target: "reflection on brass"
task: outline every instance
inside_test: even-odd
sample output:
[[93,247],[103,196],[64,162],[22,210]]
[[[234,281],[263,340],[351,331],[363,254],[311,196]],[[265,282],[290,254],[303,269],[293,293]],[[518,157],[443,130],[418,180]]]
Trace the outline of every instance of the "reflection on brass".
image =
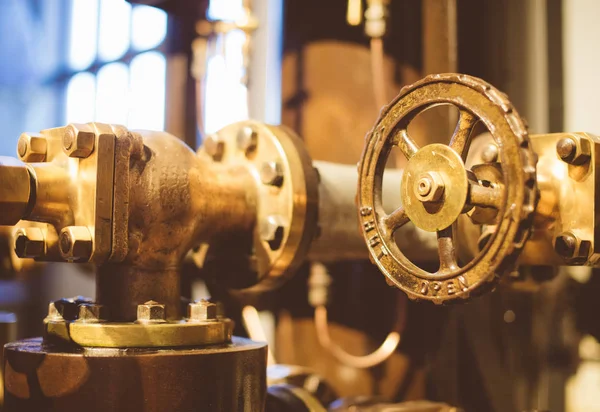
[[431,144],[418,151],[409,161],[403,175],[401,185],[402,203],[409,219],[414,222],[416,226],[424,230],[432,232],[441,230],[451,225],[463,211],[469,191],[469,184],[466,170],[460,156],[448,146],[440,144]]
[[198,322],[185,322],[187,321],[152,323],[129,323],[107,322],[106,323],[51,320],[45,321],[45,330],[46,336],[63,340],[85,347],[127,348],[140,347],[169,347],[200,346],[221,343],[230,341],[234,323],[228,319],[221,319],[216,321]]
[[[430,76],[403,89],[398,97],[383,112],[371,132],[367,135],[365,148],[359,165],[358,208],[361,229],[373,260],[388,279],[413,299],[427,300],[439,303],[464,299],[490,289],[500,275],[511,271],[530,231],[536,200],[535,157],[531,149],[526,129],[519,115],[504,95],[482,80],[465,75],[446,74]],[[461,267],[457,258],[455,242],[456,222],[460,215],[477,206],[496,209],[502,218],[485,247],[475,258]],[[477,179],[462,163],[467,156],[473,128],[481,120],[490,131],[500,152],[503,180],[511,183],[503,186],[493,186]],[[407,132],[408,125],[420,112],[440,104],[453,105],[459,109],[459,118],[457,126],[448,145],[434,144],[419,148]],[[440,268],[434,274],[423,270],[409,260],[394,241],[394,233],[410,221],[423,230],[437,231]],[[381,190],[385,164],[393,146],[399,147],[409,161],[402,179],[402,205],[389,214],[384,211]],[[444,185],[443,199],[437,203],[422,202],[419,198],[419,186],[427,173],[438,173]]]
[[538,157],[537,179],[540,192],[540,199],[537,206],[533,233],[526,245],[520,261],[524,264],[537,265],[584,265],[597,266],[600,262],[600,243],[597,238],[600,230],[597,220],[597,207],[600,184],[598,152],[600,148],[600,137],[587,133],[558,133],[552,134],[531,136],[531,145]]
[[75,299],[64,299],[50,303],[47,316],[44,321],[45,337],[50,343],[62,342],[87,347],[124,348],[141,347],[177,347],[216,344],[230,341],[234,322],[228,319],[216,316],[216,305],[205,301],[190,303],[188,307],[188,318],[176,321],[166,321],[165,305],[151,300],[138,306],[138,317],[136,322],[108,322],[109,316],[107,307],[90,301],[85,298],[79,297]]
[[0,157],[0,208],[2,212],[0,215],[0,224],[9,226],[14,225],[27,213],[30,208],[30,197],[31,193],[30,178],[30,174],[26,166],[22,163],[15,159],[4,157]]
[[25,162],[42,162],[45,160],[47,149],[47,143],[45,137],[39,134],[29,133],[22,133],[18,141],[17,152],[20,159]]

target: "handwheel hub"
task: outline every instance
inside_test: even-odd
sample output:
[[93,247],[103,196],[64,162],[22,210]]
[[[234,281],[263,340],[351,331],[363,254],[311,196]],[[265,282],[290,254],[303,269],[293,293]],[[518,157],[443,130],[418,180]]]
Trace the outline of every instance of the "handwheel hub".
[[431,144],[420,149],[409,161],[402,179],[401,188],[402,203],[410,220],[418,227],[426,231],[432,232],[443,229],[449,226],[456,220],[463,210],[467,199],[468,187],[467,173],[461,157],[447,145],[439,144]]

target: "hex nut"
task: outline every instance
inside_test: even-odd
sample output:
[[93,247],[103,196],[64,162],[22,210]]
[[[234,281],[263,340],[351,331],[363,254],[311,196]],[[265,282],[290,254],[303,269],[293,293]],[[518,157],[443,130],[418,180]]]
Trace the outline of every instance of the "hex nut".
[[91,299],[86,298],[80,296],[73,298],[66,298],[60,299],[50,303],[49,307],[48,318],[52,317],[58,319],[62,319],[70,321],[73,321],[77,319],[79,315],[79,305],[86,303],[91,303]]
[[262,240],[267,242],[272,250],[278,250],[281,246],[285,233],[285,226],[281,217],[273,215],[270,215],[260,223],[260,236]]
[[589,161],[591,157],[591,143],[587,138],[573,134],[568,137],[562,138],[557,142],[556,149],[558,155],[564,162],[575,165],[582,165]]
[[260,171],[260,175],[262,183],[266,185],[279,186],[283,185],[283,178],[284,180],[283,172],[281,164],[275,161],[269,161],[263,163]]
[[237,138],[237,144],[239,149],[245,152],[246,156],[250,155],[256,149],[258,140],[258,135],[256,131],[250,126],[244,126],[238,131]]
[[221,161],[223,157],[225,150],[225,143],[218,135],[215,134],[207,136],[204,140],[203,145],[204,151],[216,161]]
[[66,227],[61,231],[59,238],[59,246],[62,257],[69,261],[87,261],[91,256],[93,248],[93,243],[91,234],[88,228],[84,226],[72,226]]
[[137,306],[137,323],[161,323],[166,322],[166,309],[164,304],[161,304],[155,301],[151,300]]
[[16,255],[20,258],[36,258],[44,256],[46,253],[46,245],[44,233],[39,227],[29,227],[27,228],[19,228],[14,235],[14,250]]
[[217,319],[217,305],[206,300],[199,300],[201,301],[193,302],[188,304],[188,320],[200,322],[201,321],[211,321]]
[[424,203],[435,203],[441,200],[445,189],[444,187],[444,183],[441,176],[435,172],[426,172],[421,175],[417,181],[414,189],[417,199]]
[[25,162],[33,163],[36,162],[45,162],[47,151],[47,141],[45,137],[39,134],[29,133],[22,133],[19,138],[17,151],[20,159]]
[[107,308],[103,305],[92,303],[83,303],[79,305],[78,320],[79,322],[92,323],[96,323],[108,320],[107,319]]
[[50,302],[48,308],[47,319],[58,320],[63,320],[63,318],[61,314],[56,306],[55,302]]
[[86,124],[69,124],[66,128],[63,137],[63,148],[65,152],[69,157],[80,158],[86,158],[92,153],[94,149],[96,136],[93,128]]

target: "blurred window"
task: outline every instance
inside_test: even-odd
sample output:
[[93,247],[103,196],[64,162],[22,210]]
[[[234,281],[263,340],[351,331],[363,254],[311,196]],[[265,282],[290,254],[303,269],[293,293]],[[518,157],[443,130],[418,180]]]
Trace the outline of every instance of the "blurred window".
[[123,0],[70,0],[72,4],[68,61],[70,75],[67,83],[65,123],[94,121],[119,124],[132,128],[164,130],[165,114],[166,63],[164,46],[167,30],[167,16],[164,11],[150,6],[132,5]]
[[[246,77],[246,69],[244,59],[244,51],[246,36],[242,30],[234,30],[225,34],[217,34],[210,39],[206,73],[206,84],[204,110],[204,132],[208,134],[213,133],[231,123],[248,119],[248,111]],[[235,21],[244,17],[245,13],[242,0],[210,0],[207,16],[209,20]]]

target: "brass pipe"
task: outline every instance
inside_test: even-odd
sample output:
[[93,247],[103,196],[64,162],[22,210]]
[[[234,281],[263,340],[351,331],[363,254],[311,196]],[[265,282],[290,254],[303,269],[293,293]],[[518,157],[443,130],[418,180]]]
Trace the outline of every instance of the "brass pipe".
[[137,319],[137,306],[151,300],[157,301],[165,305],[167,319],[172,320],[181,319],[180,280],[180,273],[179,268],[171,268],[155,270],[149,270],[121,264],[105,264],[98,268],[96,276],[96,302],[107,307],[109,320],[119,322],[131,322]]

